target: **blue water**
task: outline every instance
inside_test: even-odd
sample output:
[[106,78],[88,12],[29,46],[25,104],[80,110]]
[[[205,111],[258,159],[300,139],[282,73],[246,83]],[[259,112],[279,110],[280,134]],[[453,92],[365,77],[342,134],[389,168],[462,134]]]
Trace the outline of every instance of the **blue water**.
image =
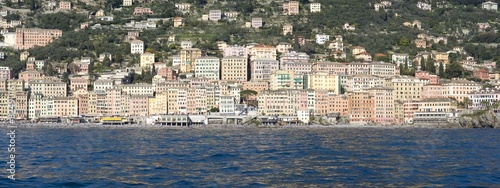
[[[23,129],[17,128],[16,133],[16,181],[8,180],[6,171],[2,169],[0,187],[198,187],[397,187],[415,186],[422,187],[452,187],[461,186],[500,187],[500,130],[484,129],[449,130],[439,129],[379,129],[359,128],[313,129],[196,129],[192,128],[172,129],[59,129],[39,128]],[[0,140],[0,161],[6,169],[8,137],[6,128],[1,128],[0,135],[5,138]]]

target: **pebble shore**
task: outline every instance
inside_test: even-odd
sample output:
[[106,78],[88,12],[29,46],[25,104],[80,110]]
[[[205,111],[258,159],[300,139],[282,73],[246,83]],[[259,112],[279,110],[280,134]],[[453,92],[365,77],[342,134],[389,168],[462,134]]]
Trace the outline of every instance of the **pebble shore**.
[[[321,125],[297,125],[275,126],[268,126],[240,125],[220,124],[200,125],[196,125],[187,127],[175,126],[169,126],[154,124],[135,124],[113,125],[105,125],[97,123],[80,123],[76,124],[62,123],[16,123],[12,125],[14,125],[18,128],[438,128],[435,126],[429,126],[407,125],[353,125],[349,124],[327,125],[329,126]],[[0,123],[0,127],[5,128],[13,124],[5,123]]]

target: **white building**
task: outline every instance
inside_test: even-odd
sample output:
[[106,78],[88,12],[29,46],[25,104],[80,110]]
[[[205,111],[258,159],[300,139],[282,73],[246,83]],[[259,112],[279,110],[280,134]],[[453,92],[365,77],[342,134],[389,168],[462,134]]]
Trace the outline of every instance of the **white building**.
[[180,56],[181,55],[174,55],[172,58],[172,66],[182,65],[181,64],[182,60]]
[[418,8],[424,10],[432,10],[432,8],[431,4],[423,3],[425,2],[418,2],[417,5]]
[[[401,64],[405,65],[405,64],[409,62],[409,55],[405,53],[395,53],[393,54],[392,55],[392,63],[393,63],[399,66]],[[411,66],[410,64],[409,66]]]
[[133,40],[135,41],[131,41],[131,53],[134,54],[140,54],[144,53],[144,42],[140,40]]
[[310,12],[313,13],[317,12],[321,12],[321,3],[311,3],[310,6]]
[[493,1],[488,1],[483,3],[482,2],[481,8],[482,6],[482,9],[494,11],[497,11],[498,7],[498,3],[492,2]]
[[226,95],[221,95],[220,97],[219,110],[220,114],[227,115],[234,115],[235,113],[235,100],[234,96]]
[[114,84],[114,82],[113,80],[105,79],[99,79],[95,81],[94,82],[94,91],[97,92],[104,92],[108,89],[109,89],[113,88]]
[[317,34],[316,37],[316,43],[321,45],[325,43],[327,41],[329,41],[330,36],[328,35],[321,34]]
[[208,56],[204,56],[206,57],[201,57],[196,59],[195,62],[195,77],[202,77],[207,78],[213,80],[219,80],[220,78],[220,72],[219,74],[220,66],[220,59],[216,57]]

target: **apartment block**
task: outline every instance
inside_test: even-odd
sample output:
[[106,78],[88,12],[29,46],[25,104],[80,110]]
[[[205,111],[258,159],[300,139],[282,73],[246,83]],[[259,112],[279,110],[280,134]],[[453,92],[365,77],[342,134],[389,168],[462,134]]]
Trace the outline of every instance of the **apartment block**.
[[288,15],[298,15],[299,13],[299,2],[297,1],[291,1],[283,3],[283,14]]
[[275,47],[266,45],[262,45],[258,44],[260,45],[254,45],[254,46],[250,48],[249,52],[250,56],[250,61],[254,60],[258,58],[262,58],[275,59],[277,58],[277,52]]
[[213,21],[217,21],[221,19],[222,13],[222,11],[220,10],[210,10],[209,13],[209,20]]
[[151,70],[155,61],[155,55],[152,53],[147,52],[140,55],[140,66],[143,68]]
[[12,79],[13,77],[13,71],[8,67],[0,67],[0,79]]
[[296,74],[295,71],[291,70],[279,70],[274,72],[271,76],[269,87],[270,90],[291,89],[303,89],[304,85],[303,76],[303,74]]
[[201,57],[196,59],[195,62],[195,76],[198,77],[202,77],[207,78],[211,80],[219,80],[220,78],[220,59],[216,57],[208,56],[204,56],[206,57]]
[[271,75],[276,71],[279,70],[279,61],[278,61],[274,59],[263,58],[259,58],[250,62],[250,72],[251,80],[255,81],[270,80]]
[[194,72],[195,70],[195,60],[198,58],[202,57],[201,50],[197,48],[189,48],[187,49],[182,49],[180,53],[181,62],[180,67],[180,71],[184,73],[187,72]]
[[87,90],[89,85],[90,85],[90,82],[88,77],[71,77],[70,80],[70,91],[85,90]]
[[340,79],[338,75],[320,72],[314,72],[316,73],[306,74],[304,76],[304,89],[325,90],[330,90],[334,92],[335,94],[339,94],[340,92]]
[[31,94],[40,94],[44,97],[66,97],[67,95],[67,83],[63,82],[59,80],[33,80],[29,82],[29,86]]
[[236,56],[231,56],[227,57],[224,57],[221,62],[221,80],[245,82],[248,78],[247,73],[248,62],[247,58]]
[[480,90],[482,86],[479,84],[472,81],[467,80],[463,79],[453,79],[450,81],[441,83],[443,92],[443,97],[448,98],[452,98],[459,102],[463,102],[465,98],[468,98],[470,93]]
[[32,47],[39,46],[44,46],[50,43],[56,38],[61,37],[63,32],[61,30],[53,29],[49,29],[27,28],[16,28],[16,43],[15,48],[20,50],[34,48]]
[[131,54],[142,54],[144,51],[144,42],[140,40],[134,40],[130,42],[131,44]]

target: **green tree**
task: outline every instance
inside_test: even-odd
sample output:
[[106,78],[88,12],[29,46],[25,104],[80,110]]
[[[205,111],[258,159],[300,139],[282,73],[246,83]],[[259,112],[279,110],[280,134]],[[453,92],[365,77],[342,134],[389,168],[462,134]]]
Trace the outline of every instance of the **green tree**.
[[248,104],[248,99],[253,96],[255,96],[259,93],[257,91],[251,90],[243,90],[241,91],[240,92],[240,96],[245,104]]
[[439,65],[439,76],[440,78],[444,78],[445,76],[444,66],[442,62],[440,62]]
[[425,65],[426,65],[424,62],[424,58],[422,58],[424,57],[420,58],[420,66],[422,71],[426,71],[427,70]]
[[436,67],[434,61],[430,58],[428,58],[427,61],[426,66],[426,70],[431,73],[435,74],[436,72]]
[[400,38],[399,45],[402,46],[408,46],[410,44],[410,40],[407,38],[403,36],[403,37]]
[[219,108],[215,107],[213,108],[212,108],[208,111],[213,112],[219,112]]
[[457,62],[453,62],[449,64],[448,64],[447,68],[446,66],[445,74],[448,79],[461,77],[463,74],[464,70],[462,66]]

